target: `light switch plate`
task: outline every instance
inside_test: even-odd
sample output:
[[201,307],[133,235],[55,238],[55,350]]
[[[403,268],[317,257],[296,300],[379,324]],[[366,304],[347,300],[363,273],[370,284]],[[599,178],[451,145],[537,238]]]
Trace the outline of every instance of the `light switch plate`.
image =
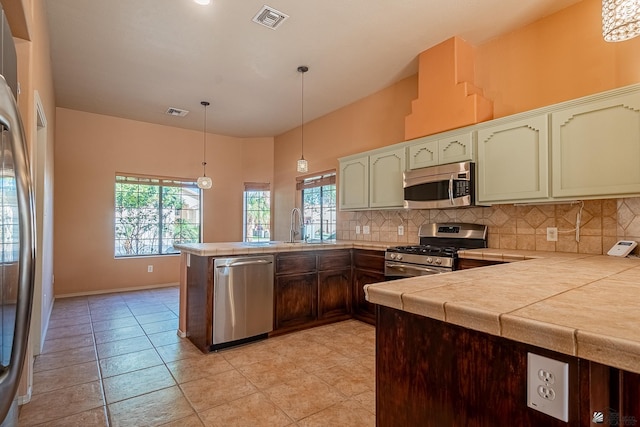
[[370,234],[370,226],[366,225],[364,225],[363,228],[363,234]]
[[568,423],[568,409],[569,393],[568,389],[569,375],[569,368],[568,363],[562,362],[531,353],[527,353],[527,406]]
[[356,225],[355,228],[355,232],[356,234],[360,234],[361,233],[361,229],[360,225]]

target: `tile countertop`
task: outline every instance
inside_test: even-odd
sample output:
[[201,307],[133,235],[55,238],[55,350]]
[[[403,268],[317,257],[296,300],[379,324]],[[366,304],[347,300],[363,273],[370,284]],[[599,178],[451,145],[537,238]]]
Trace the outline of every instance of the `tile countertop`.
[[368,301],[510,339],[593,361],[640,374],[640,259],[594,255],[491,249],[460,251],[461,258],[508,261],[502,264],[441,274],[366,285],[365,290]]
[[246,255],[282,252],[304,251],[338,249],[349,249],[354,248],[359,249],[378,250],[383,251],[390,247],[396,246],[400,243],[392,243],[364,241],[341,241],[325,243],[306,243],[302,242],[288,243],[280,241],[262,242],[232,242],[210,243],[186,244],[177,244],[173,246],[182,252],[199,256],[215,256]]

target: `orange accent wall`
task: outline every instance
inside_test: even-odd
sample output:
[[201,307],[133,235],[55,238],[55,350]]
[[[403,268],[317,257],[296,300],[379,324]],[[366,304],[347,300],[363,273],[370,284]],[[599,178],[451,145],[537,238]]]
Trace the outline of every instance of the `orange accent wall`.
[[[56,164],[55,175],[55,283],[56,295],[95,292],[179,282],[179,256],[167,256],[114,259],[114,180],[116,172],[195,178],[201,173],[202,137],[201,132],[134,121],[66,109],[57,108],[55,160]],[[242,240],[242,197],[244,180],[248,176],[253,181],[270,182],[273,165],[270,154],[273,150],[273,138],[243,139],[207,134],[207,175],[213,178],[213,188],[204,192],[203,217],[204,242]],[[154,273],[147,273],[147,265],[154,265]],[[245,171],[245,165],[250,165],[250,173]],[[258,157],[262,162],[258,167]]]
[[405,118],[405,139],[411,139],[492,119],[492,103],[482,96],[482,90],[474,85],[475,81],[475,55],[474,48],[465,41],[458,37],[453,37],[423,52],[419,56],[418,98],[412,102],[412,113]]
[[493,101],[495,118],[501,117],[635,83],[640,82],[640,38],[618,43],[608,43],[603,40],[601,22],[601,0],[584,0],[574,5],[524,27],[478,46],[476,61],[476,78],[479,86],[483,88],[485,96]]

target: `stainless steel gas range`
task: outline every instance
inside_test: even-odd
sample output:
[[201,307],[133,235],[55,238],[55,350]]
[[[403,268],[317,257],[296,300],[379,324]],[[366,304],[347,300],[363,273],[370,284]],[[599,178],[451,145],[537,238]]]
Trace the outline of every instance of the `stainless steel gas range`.
[[487,225],[460,223],[433,223],[421,225],[419,229],[419,245],[411,246],[400,246],[387,249],[385,255],[385,276],[386,280],[442,273],[452,271],[456,269],[458,250],[467,249],[483,248],[487,247]]

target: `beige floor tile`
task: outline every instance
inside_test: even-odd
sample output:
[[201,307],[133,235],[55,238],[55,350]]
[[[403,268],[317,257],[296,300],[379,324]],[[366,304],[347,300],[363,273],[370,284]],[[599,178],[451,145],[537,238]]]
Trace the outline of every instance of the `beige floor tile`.
[[125,317],[114,319],[93,322],[93,331],[96,332],[104,331],[108,330],[124,328],[138,325],[138,322],[134,316],[128,316],[130,317]]
[[167,307],[162,303],[154,303],[148,304],[145,303],[141,304],[128,304],[131,311],[135,316],[145,315],[158,313],[162,312],[169,311]]
[[134,353],[130,353],[105,359],[101,359],[99,362],[103,378],[114,376],[162,364],[162,360],[154,349],[149,349]]
[[102,395],[101,386],[99,381],[68,387],[63,389],[37,395],[33,395],[31,401],[27,404],[22,406],[20,411],[19,422],[20,427],[29,426],[43,423],[47,423],[54,420],[83,412],[96,408],[100,408],[105,405]]
[[82,324],[71,325],[60,327],[49,327],[46,334],[46,339],[57,339],[66,337],[92,333],[92,327],[90,323],[84,323]]
[[103,379],[106,400],[108,404],[176,385],[175,381],[167,369],[164,365],[147,368]]
[[176,330],[169,330],[171,331],[159,332],[161,333],[148,334],[147,336],[153,345],[155,347],[159,347],[167,345],[176,344],[180,343],[183,339],[178,335]]
[[255,393],[222,405],[217,406],[200,414],[205,426],[210,427],[250,427],[257,426],[266,427],[270,426],[275,427],[292,425],[292,420],[272,403],[270,400],[261,393]]
[[57,369],[38,372],[34,373],[33,378],[33,393],[34,395],[48,392],[68,387],[74,385],[96,381],[100,379],[96,360],[84,363],[65,367]]
[[203,355],[190,341],[186,340],[182,340],[178,343],[164,346],[157,347],[156,349],[166,364],[167,363],[172,362],[178,360],[195,357],[199,357]]
[[264,391],[271,401],[273,402],[289,416],[295,420],[299,420],[325,409],[335,404],[344,400],[344,397],[336,390],[318,378],[312,375],[308,375],[297,380],[270,388]]
[[89,309],[86,304],[83,306],[68,307],[60,308],[54,307],[51,314],[51,320],[58,320],[64,318],[69,318],[81,316],[85,316],[89,314]]
[[154,347],[146,337],[135,337],[133,338],[109,342],[96,345],[97,352],[100,359],[104,359],[129,353],[134,353],[143,350],[151,349]]
[[328,369],[315,372],[316,376],[339,391],[343,395],[349,397],[371,390],[371,372],[365,370],[353,369],[343,366],[335,366]]
[[177,319],[177,317],[174,313],[169,310],[165,311],[161,311],[161,312],[142,315],[137,315],[136,318],[138,322],[142,325],[149,323],[161,322],[162,321]]
[[161,425],[178,420],[183,419],[193,414],[193,410],[180,391],[178,387],[171,387],[146,394],[109,405],[110,418],[112,427],[129,427],[154,426]]
[[106,413],[106,407],[101,407],[62,418],[46,422],[46,427],[107,427],[109,426]]
[[[278,353],[274,351],[275,345],[267,345],[267,340],[265,341],[257,342],[238,347],[220,351],[220,354],[224,356],[227,361],[237,368],[262,361],[279,357]],[[278,340],[278,343],[283,342],[284,345],[284,340]]]
[[279,384],[290,382],[307,375],[306,371],[296,365],[291,359],[282,357],[272,359],[268,359],[248,365],[241,366],[237,369],[259,389],[263,390]]
[[145,336],[145,332],[143,330],[139,325],[134,325],[136,326],[131,326],[122,328],[106,330],[97,332],[94,333],[95,337],[96,344],[100,344],[124,339],[134,338],[138,337]]
[[180,386],[185,396],[197,412],[201,412],[218,405],[223,404],[253,393],[258,390],[241,374],[235,370],[231,370],[190,382],[181,384]]
[[48,340],[47,338],[44,344],[42,354],[50,353],[83,347],[92,346],[94,342],[93,334],[85,334],[81,335]]
[[360,406],[357,402],[351,401],[347,401],[339,403],[310,416],[298,422],[298,426],[303,427],[347,426],[352,427],[374,427],[376,424],[375,416]]
[[162,427],[204,427],[204,424],[200,420],[199,416],[194,414],[185,418],[170,422],[166,424],[162,424]]
[[151,334],[169,331],[177,331],[178,327],[178,318],[173,318],[175,319],[171,319],[158,322],[147,323],[141,325],[142,329],[144,330],[146,334]]
[[171,372],[173,376],[179,384],[195,380],[212,376],[216,374],[235,369],[221,355],[215,353],[202,356],[178,360],[165,365]]
[[77,325],[89,323],[91,322],[91,317],[87,314],[85,315],[54,319],[50,319],[49,324],[49,328],[56,328]]
[[94,323],[103,321],[107,320],[111,320],[120,318],[133,317],[133,316],[129,309],[125,308],[126,309],[118,309],[112,310],[106,309],[102,310],[96,310],[91,312],[91,321]]
[[363,393],[353,396],[352,400],[356,401],[362,405],[366,409],[371,413],[374,414],[376,413],[376,401],[375,390],[370,390]]
[[34,373],[42,371],[56,369],[97,360],[96,353],[94,346],[87,346],[58,352],[38,355],[34,363]]

